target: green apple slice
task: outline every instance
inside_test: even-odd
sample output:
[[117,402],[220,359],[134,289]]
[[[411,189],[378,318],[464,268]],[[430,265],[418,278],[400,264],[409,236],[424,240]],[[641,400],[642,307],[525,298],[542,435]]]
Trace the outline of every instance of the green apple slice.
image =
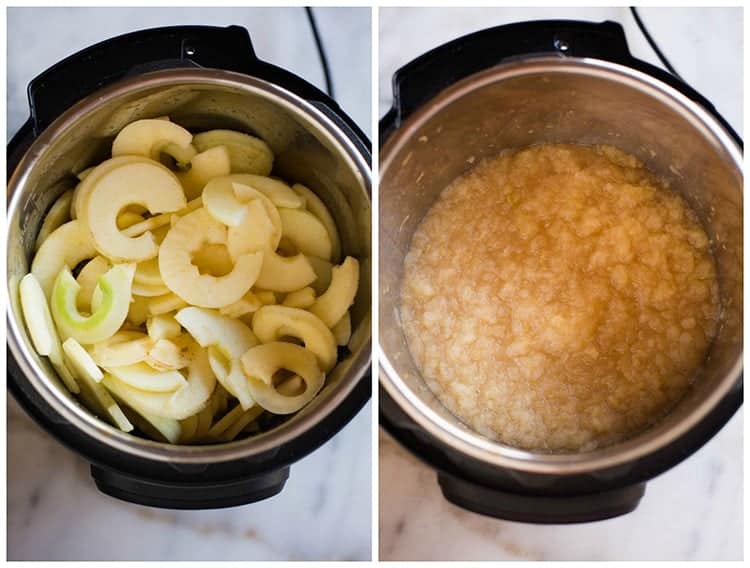
[[258,287],[268,290],[279,292],[291,292],[305,287],[315,281],[316,274],[305,255],[301,254],[291,257],[283,257],[271,250],[264,250],[262,267],[255,283]]
[[51,300],[52,315],[58,328],[65,337],[73,337],[81,344],[93,344],[104,340],[115,334],[126,319],[130,305],[132,279],[135,269],[135,264],[123,264],[115,266],[98,279],[98,286],[102,294],[101,305],[89,316],[83,316],[77,311],[76,298],[80,288],[69,269],[66,265],[56,279]]
[[101,176],[91,192],[85,205],[82,217],[90,229],[96,248],[104,255],[114,260],[140,261],[155,257],[158,251],[158,246],[150,232],[134,238],[123,235],[117,226],[116,220],[120,211],[130,204],[138,204],[144,206],[152,213],[159,213],[176,211],[185,207],[186,203],[180,183],[172,172],[160,164],[152,162],[128,164],[116,168]]
[[240,364],[240,358],[249,349],[258,344],[258,340],[250,328],[242,322],[222,315],[213,310],[194,307],[188,307],[181,310],[176,314],[175,318],[202,347],[209,347],[209,363],[219,381],[230,394],[239,399],[243,407],[247,409],[253,405],[253,401],[246,387]]
[[209,365],[206,351],[202,348],[199,354],[194,358],[189,368],[187,384],[173,392],[149,392],[137,389],[121,381],[109,373],[105,375],[102,383],[114,394],[139,413],[177,420],[183,420],[205,408],[216,386],[216,379]]
[[212,130],[194,136],[193,143],[199,151],[205,151],[210,148],[223,146],[228,149],[232,172],[267,175],[271,172],[273,165],[273,154],[267,144],[259,138],[231,130]]
[[318,360],[318,364],[323,371],[328,371],[335,365],[337,358],[337,352],[336,341],[330,329],[316,316],[305,310],[283,306],[264,306],[257,311],[253,318],[253,332],[263,344],[277,341],[286,336],[295,337],[303,341],[305,348],[314,353]]
[[[316,356],[310,351],[295,344],[284,342],[272,342],[254,347],[247,351],[241,359],[250,392],[256,402],[265,409],[276,414],[289,414],[299,410],[312,400],[324,385],[325,375],[318,366]],[[301,394],[294,396],[286,396],[279,392],[273,383],[273,375],[282,368],[294,373],[304,380],[306,388]]]
[[261,272],[263,257],[261,252],[244,254],[238,257],[231,272],[223,276],[217,277],[207,274],[201,274],[198,268],[192,262],[192,256],[200,250],[205,243],[214,244],[224,244],[226,240],[226,228],[207,213],[205,209],[201,208],[179,219],[166,236],[159,249],[159,269],[163,280],[169,289],[189,304],[202,307],[217,308],[236,302],[252,287]]
[[98,278],[106,273],[112,266],[105,257],[97,256],[90,260],[81,270],[76,280],[79,284],[80,288],[77,298],[77,307],[83,312],[91,312],[92,301],[95,289],[98,283]]
[[199,197],[205,186],[208,182],[214,178],[230,174],[231,170],[230,156],[228,150],[222,146],[218,146],[202,151],[194,156],[190,163],[190,170],[178,173],[178,177],[183,187],[186,197],[190,200]]
[[313,288],[308,286],[298,290],[288,293],[282,302],[283,305],[293,308],[305,309],[310,307],[315,301],[316,296]]
[[51,295],[56,277],[65,265],[74,267],[84,260],[92,258],[97,255],[96,249],[89,233],[85,226],[77,219],[64,224],[50,234],[41,245],[32,262],[31,272],[39,283],[48,299]]
[[142,119],[129,124],[120,131],[113,142],[112,149],[112,157],[124,155],[141,155],[158,161],[160,152],[164,150],[165,146],[172,144],[184,152],[189,152],[193,135],[188,131],[175,123],[166,120],[156,119]]
[[33,274],[27,274],[21,281],[19,287],[19,293],[23,315],[33,344],[38,354],[42,356],[47,356],[68,390],[75,394],[79,393],[80,389],[74,377],[65,364],[59,337],[52,319],[45,295],[39,283]]
[[279,208],[279,212],[282,223],[282,235],[290,241],[299,252],[321,258],[329,261],[332,254],[332,245],[329,233],[323,223],[314,215],[308,211],[300,209]]
[[341,265],[333,267],[331,281],[327,291],[317,298],[314,304],[310,307],[310,311],[321,319],[329,328],[334,326],[344,315],[354,301],[359,282],[359,263],[354,257],[347,257]]
[[172,315],[163,314],[150,317],[146,322],[148,334],[151,339],[155,341],[162,339],[167,339],[177,337],[181,335],[181,326]]
[[348,310],[337,323],[333,326],[332,331],[338,345],[343,346],[347,345],[351,337],[351,322],[350,313]]
[[322,222],[328,232],[331,243],[331,247],[332,251],[331,258],[335,263],[339,261],[341,254],[341,243],[336,224],[329,210],[323,202],[313,191],[301,184],[296,184],[291,187],[305,202],[305,207]]
[[[260,192],[266,196],[276,207],[282,208],[302,208],[305,200],[283,181],[269,177],[250,174],[233,174],[228,176],[231,181],[237,184]],[[239,197],[243,196],[241,188]]]
[[97,383],[101,381],[103,377],[103,373],[89,354],[74,338],[69,337],[62,345],[64,352],[77,376],[81,377],[84,376],[89,380]]
[[142,362],[131,365],[119,367],[106,367],[107,372],[123,383],[133,388],[149,392],[155,392],[162,393],[175,391],[186,384],[186,380],[178,370],[162,371],[157,370]]
[[69,190],[62,194],[55,202],[45,216],[36,240],[35,251],[39,249],[46,238],[55,230],[65,223],[71,220],[70,212],[73,195],[73,190]]

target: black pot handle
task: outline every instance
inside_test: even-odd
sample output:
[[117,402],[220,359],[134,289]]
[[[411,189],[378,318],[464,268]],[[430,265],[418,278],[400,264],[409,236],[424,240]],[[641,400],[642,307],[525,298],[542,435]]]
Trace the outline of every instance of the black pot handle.
[[91,474],[99,490],[103,493],[121,500],[146,506],[171,509],[210,509],[230,507],[248,504],[269,498],[281,492],[289,476],[289,467],[282,467],[272,471],[228,481],[196,481],[186,482],[164,481],[135,476],[98,465],[91,465]]
[[222,27],[200,26],[176,26],[141,30],[116,37],[96,44],[68,57],[39,75],[29,84],[28,93],[33,131],[36,136],[69,107],[86,96],[130,74],[171,67],[194,66],[217,68],[244,73],[251,73],[258,63],[247,29],[237,26]]
[[593,57],[627,65],[631,58],[623,29],[618,23],[607,21],[600,23],[560,20],[522,22],[485,29],[457,39],[431,50],[398,70],[393,77],[393,110],[396,127],[422,104],[450,85],[470,75],[512,58],[537,54],[555,54],[560,56]]

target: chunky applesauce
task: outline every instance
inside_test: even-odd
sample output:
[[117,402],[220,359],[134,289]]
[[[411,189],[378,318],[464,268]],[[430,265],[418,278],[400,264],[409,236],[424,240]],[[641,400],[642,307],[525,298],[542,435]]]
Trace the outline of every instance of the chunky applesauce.
[[584,451],[619,441],[643,429],[662,417],[686,392],[701,366],[718,324],[718,285],[709,239],[685,200],[647,170],[637,159],[612,147],[548,144],[528,148],[483,161],[444,190],[415,232],[405,263],[400,313],[409,348],[428,385],[453,414],[479,433],[514,446],[542,451]]

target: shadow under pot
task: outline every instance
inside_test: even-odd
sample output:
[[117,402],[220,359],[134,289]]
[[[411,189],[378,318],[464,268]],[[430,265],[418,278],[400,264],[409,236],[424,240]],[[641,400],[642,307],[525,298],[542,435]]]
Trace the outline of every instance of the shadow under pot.
[[[244,28],[178,27],[153,29],[114,38],[73,55],[36,78],[29,87],[31,117],[9,144],[8,267],[8,385],[18,402],[47,432],[91,462],[92,475],[100,491],[124,500],[157,507],[194,509],[233,506],[265,499],[282,491],[291,465],[325,443],[346,425],[370,397],[371,305],[370,274],[371,256],[369,140],[333,100],[295,75],[257,59]],[[273,175],[303,183],[318,194],[332,214],[341,236],[342,254],[360,259],[360,284],[351,312],[352,335],[318,395],[298,413],[266,421],[260,433],[231,442],[190,446],[157,442],[118,430],[93,415],[66,390],[47,359],[37,355],[23,321],[18,294],[19,281],[28,271],[41,221],[55,200],[75,183],[74,174],[109,157],[113,138],[123,127],[138,119],[165,116],[194,132],[219,128],[234,129],[265,139],[275,156]]]
[[[516,24],[484,30],[443,45],[401,68],[393,78],[394,105],[381,121],[379,307],[380,424],[408,449],[435,470],[445,498],[461,507],[498,518],[535,523],[572,523],[594,521],[625,514],[636,508],[645,491],[645,482],[684,460],[716,434],[740,407],[742,399],[742,152],[740,139],[702,96],[676,78],[629,55],[622,28],[614,23],[543,21]],[[502,151],[545,143],[609,144],[637,157],[653,172],[667,179],[696,212],[712,244],[718,276],[722,320],[700,372],[701,376],[663,419],[626,440],[593,450],[574,453],[550,453],[522,450],[479,435],[446,409],[427,386],[410,353],[399,316],[405,256],[418,225],[444,188],[483,158],[495,156]]]

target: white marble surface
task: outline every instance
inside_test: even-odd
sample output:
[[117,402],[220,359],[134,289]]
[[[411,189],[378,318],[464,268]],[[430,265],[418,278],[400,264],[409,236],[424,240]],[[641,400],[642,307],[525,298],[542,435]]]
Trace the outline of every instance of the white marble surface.
[[[608,560],[629,559],[718,560],[743,559],[742,414],[741,410],[714,439],[683,463],[649,483],[641,506],[633,513],[622,518],[576,526],[538,526],[493,520],[459,509],[442,499],[433,470],[425,467],[381,431],[379,472],[380,558],[384,560],[538,559],[555,560]],[[685,79],[712,102],[738,132],[742,133],[742,9],[666,9],[640,8],[641,16],[662,50]],[[620,21],[624,26],[633,55],[659,65],[626,8],[589,8],[567,9],[533,8],[426,9],[381,8],[379,18],[379,112],[382,117],[391,104],[390,78],[395,70],[413,58],[442,43],[483,28],[522,20],[556,18]]]
[[[8,559],[126,560],[303,560],[370,559],[371,553],[371,404],[325,446],[293,466],[287,486],[279,496],[255,505],[215,511],[183,512],[151,509],[124,503],[99,494],[89,478],[88,465],[36,426],[9,396],[8,407]],[[61,58],[102,39],[141,28],[175,24],[242,25],[249,29],[259,56],[300,75],[322,88],[322,72],[303,8],[273,9],[67,9],[10,9],[8,13],[8,134],[9,138],[28,116],[24,89],[31,78]],[[370,9],[315,9],[318,22],[328,52],[339,102],[368,134],[371,126]]]

